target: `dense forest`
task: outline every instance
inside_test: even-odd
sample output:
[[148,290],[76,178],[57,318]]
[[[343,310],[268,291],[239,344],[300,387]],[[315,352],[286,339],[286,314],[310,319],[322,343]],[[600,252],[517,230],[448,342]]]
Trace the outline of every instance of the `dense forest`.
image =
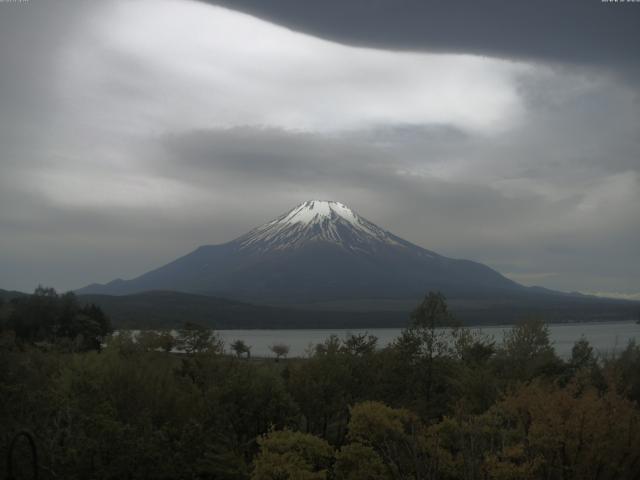
[[135,340],[128,334],[111,335],[110,321],[98,306],[81,304],[73,294],[58,295],[54,290],[40,288],[33,294],[0,303],[0,456],[10,458],[13,478],[33,478],[33,457],[25,437],[19,437],[10,453],[9,446],[19,432],[29,431],[37,451],[37,474],[43,479],[225,479],[284,480],[339,479],[348,480],[417,479],[640,479],[640,347],[632,342],[617,356],[599,357],[585,339],[577,339],[570,359],[557,358],[544,323],[534,320],[522,321],[497,342],[457,325],[441,294],[429,293],[411,315],[410,325],[393,344],[379,349],[376,338],[368,335],[333,336],[309,351],[307,358],[286,359],[286,345],[274,345],[274,358],[251,358],[250,346],[238,341],[225,346],[214,330],[186,323],[175,338],[167,332],[145,332]]

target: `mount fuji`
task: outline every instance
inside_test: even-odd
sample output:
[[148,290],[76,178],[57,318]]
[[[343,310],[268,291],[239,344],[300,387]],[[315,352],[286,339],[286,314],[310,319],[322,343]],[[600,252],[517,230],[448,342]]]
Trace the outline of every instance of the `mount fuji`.
[[116,324],[128,328],[156,328],[160,325],[175,327],[186,318],[220,328],[340,328],[396,327],[406,325],[407,314],[427,291],[439,291],[445,294],[456,317],[468,324],[512,323],[531,316],[549,321],[623,320],[637,315],[638,303],[553,291],[538,287],[526,287],[508,279],[489,267],[473,261],[448,258],[404,240],[363,218],[340,202],[312,200],[303,203],[283,215],[227,243],[203,246],[174,261],[131,280],[115,280],[106,284],[93,284],[76,291],[84,301],[100,305]]
[[417,298],[430,290],[440,290],[448,296],[521,293],[531,290],[508,279],[489,267],[473,261],[448,258],[404,240],[360,216],[347,206],[339,202],[311,200],[227,243],[202,246],[170,263],[130,280],[115,280],[106,284],[93,284],[79,290],[80,294],[124,295],[153,290],[165,290],[271,303],[298,303],[361,299],[390,299]]

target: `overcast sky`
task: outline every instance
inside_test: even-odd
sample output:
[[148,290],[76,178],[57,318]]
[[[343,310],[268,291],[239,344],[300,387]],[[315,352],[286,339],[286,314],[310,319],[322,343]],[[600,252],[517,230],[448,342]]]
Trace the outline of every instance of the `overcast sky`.
[[304,2],[291,0],[199,2],[188,0],[126,0],[29,2],[0,2],[0,288],[31,291],[39,282],[62,290],[138,275],[203,245],[226,242],[309,199],[333,199],[347,204],[362,216],[412,242],[448,256],[478,260],[523,283],[570,291],[640,296],[640,4],[588,0],[560,2],[376,0]]

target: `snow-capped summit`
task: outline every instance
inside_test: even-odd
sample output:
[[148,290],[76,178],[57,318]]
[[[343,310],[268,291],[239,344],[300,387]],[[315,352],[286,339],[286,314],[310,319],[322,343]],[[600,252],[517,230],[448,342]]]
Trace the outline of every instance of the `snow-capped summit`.
[[311,200],[302,203],[283,215],[253,230],[236,240],[243,249],[248,248],[256,249],[261,251],[280,250],[291,248],[298,248],[310,242],[330,242],[351,250],[371,250],[376,243],[399,244],[398,239],[388,232],[360,216],[345,204],[336,201],[316,200]]
[[353,223],[354,225],[358,223],[358,217],[349,207],[342,203],[334,201],[320,200],[311,200],[302,203],[274,221],[274,222],[291,224],[296,223],[301,223],[306,224],[318,222],[324,219],[334,219],[339,217]]

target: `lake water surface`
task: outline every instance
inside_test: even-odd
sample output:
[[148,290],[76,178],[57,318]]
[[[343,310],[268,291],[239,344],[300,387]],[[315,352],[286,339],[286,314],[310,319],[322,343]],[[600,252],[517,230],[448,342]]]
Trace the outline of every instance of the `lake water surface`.
[[[312,329],[270,330],[220,330],[219,332],[227,345],[238,339],[245,341],[251,348],[252,355],[259,357],[269,357],[273,355],[268,347],[276,343],[282,343],[290,346],[290,352],[289,357],[300,357],[305,356],[310,344],[321,343],[333,334],[343,337],[349,333],[357,334],[366,332],[378,337],[378,346],[382,347],[393,341],[400,333],[401,329],[395,328],[376,328],[367,330],[351,329]],[[640,340],[640,326],[631,320],[626,322],[605,322],[554,324],[549,325],[551,339],[558,355],[564,358],[571,356],[571,350],[575,342],[584,336],[599,353],[606,354],[612,353],[625,348],[631,339]],[[509,330],[512,326],[471,327],[487,336],[493,337],[497,343],[501,342],[505,331]]]

